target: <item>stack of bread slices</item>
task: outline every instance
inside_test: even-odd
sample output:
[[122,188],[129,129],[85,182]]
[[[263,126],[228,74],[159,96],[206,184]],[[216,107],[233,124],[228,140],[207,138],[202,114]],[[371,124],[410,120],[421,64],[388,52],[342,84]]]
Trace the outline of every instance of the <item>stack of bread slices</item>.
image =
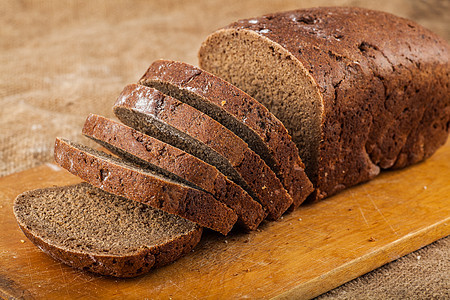
[[[24,233],[45,252],[72,266],[106,275],[131,277],[171,262],[190,251],[199,241],[204,227],[226,235],[236,226],[248,231],[257,229],[263,220],[277,220],[287,211],[296,208],[307,199],[316,200],[329,196],[347,187],[373,178],[383,168],[402,167],[429,157],[447,139],[450,117],[448,45],[432,33],[409,21],[385,13],[353,8],[319,8],[275,14],[237,22],[211,35],[203,44],[199,54],[201,69],[182,62],[159,60],[153,63],[138,83],[126,86],[112,108],[119,122],[96,115],[88,115],[82,133],[109,151],[104,152],[61,138],[56,138],[55,159],[58,164],[87,182],[67,187],[36,190],[22,194],[15,200],[15,215]],[[397,39],[383,40],[393,32],[388,28],[397,28]],[[379,38],[371,35],[374,28],[379,31]]]
[[[202,226],[227,235],[236,224],[245,230],[255,230],[263,220],[278,220],[287,210],[297,208],[314,189],[307,177],[296,147],[282,123],[261,104],[234,86],[213,75],[185,63],[161,60],[153,63],[138,83],[126,86],[113,106],[114,113],[123,123],[92,114],[87,117],[82,133],[109,151],[101,151],[61,138],[56,139],[54,151],[55,161],[61,166],[88,183],[62,188],[55,188],[29,192],[19,197],[16,203],[16,212],[21,226],[29,238],[38,242],[42,249],[69,264],[102,274],[117,276],[135,276],[147,271],[154,265],[162,265],[191,250],[199,242]],[[50,223],[35,230],[30,230],[29,222],[37,217],[29,208],[36,205],[53,216],[44,218]],[[206,76],[203,86],[190,87],[186,85],[199,75]],[[129,226],[139,227],[133,234],[133,245],[125,232],[130,231]],[[129,218],[142,219],[149,228],[129,222]],[[92,216],[103,219],[99,226],[92,228]],[[168,248],[165,258],[159,258],[160,248]],[[98,208],[101,197],[109,199]],[[36,198],[51,199],[52,205],[43,204],[47,201]],[[171,251],[173,242],[178,245],[177,251]],[[158,78],[159,72],[163,72],[166,78]],[[169,223],[161,225],[161,219]],[[62,252],[68,257],[60,258]],[[55,211],[55,204],[61,209]],[[162,230],[170,226],[172,230]],[[111,238],[118,234],[123,236]]]

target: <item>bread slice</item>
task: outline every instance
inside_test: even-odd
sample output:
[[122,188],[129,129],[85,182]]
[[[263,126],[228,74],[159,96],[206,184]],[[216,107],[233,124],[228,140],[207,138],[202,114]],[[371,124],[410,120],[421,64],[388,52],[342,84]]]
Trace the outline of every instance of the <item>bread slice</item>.
[[21,229],[28,238],[39,248],[54,258],[75,268],[86,270],[104,275],[119,277],[133,277],[147,272],[154,267],[159,267],[170,263],[191,251],[201,239],[202,228],[194,223],[179,217],[152,208],[146,205],[107,193],[86,183],[76,185],[39,189],[26,192],[16,198],[14,204],[14,214]]
[[245,141],[253,151],[257,153],[276,174],[292,198],[294,207],[299,206],[314,189],[304,171],[304,166],[300,158],[296,147],[283,124],[261,104],[244,92],[225,81],[207,72],[186,63],[164,60],[158,60],[151,65],[138,83],[154,88],[187,104],[203,112],[223,125]]
[[152,170],[143,168],[110,155],[73,142],[57,138],[55,144],[55,159],[58,164],[75,175],[95,186],[113,194],[143,203],[166,212],[177,215],[219,232],[225,235],[231,230],[237,219],[236,214],[224,204],[218,201],[210,194],[163,176]]
[[226,80],[240,88],[262,103],[285,125],[298,147],[308,175],[317,189],[316,198],[320,199],[331,195],[345,188],[373,178],[380,172],[380,168],[403,167],[428,157],[444,144],[448,135],[450,118],[449,65],[449,45],[441,38],[413,22],[385,13],[361,8],[339,7],[322,7],[272,14],[256,18],[238,21],[212,34],[204,41],[199,52],[200,67]]
[[158,139],[183,150],[218,168],[221,172],[240,185],[251,195],[260,202],[267,211],[269,219],[278,219],[289,207],[292,203],[292,199],[286,191],[277,177],[258,155],[252,151],[244,141],[216,121],[192,107],[149,87],[134,84],[126,86],[114,106],[114,112],[119,119],[126,124]]
[[109,119],[96,115],[91,114],[87,118],[83,128],[83,134],[97,142],[115,154],[132,161],[137,164],[156,169],[160,171],[164,169],[194,184],[198,187],[210,193],[218,200],[222,202],[232,209],[239,217],[238,222],[245,228],[249,230],[255,230],[265,217],[265,213],[261,205],[250,197],[240,186],[229,180],[214,167],[195,157],[177,148],[142,133],[127,126]]

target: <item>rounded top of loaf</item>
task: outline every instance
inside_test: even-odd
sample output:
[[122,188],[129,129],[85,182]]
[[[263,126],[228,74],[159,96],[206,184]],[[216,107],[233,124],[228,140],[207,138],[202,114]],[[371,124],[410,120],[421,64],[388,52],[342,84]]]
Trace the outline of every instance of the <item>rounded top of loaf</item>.
[[[314,76],[316,80],[333,73],[333,66],[330,61],[338,62],[345,61],[356,64],[363,60],[364,53],[372,50],[379,51],[393,65],[404,63],[408,64],[417,59],[448,63],[449,57],[449,44],[442,38],[414,22],[385,12],[353,7],[318,7],[271,14],[256,18],[240,20],[229,25],[223,29],[250,30],[279,44],[293,54]],[[324,88],[327,83],[318,81],[319,85]],[[330,64],[331,70],[325,67]]]

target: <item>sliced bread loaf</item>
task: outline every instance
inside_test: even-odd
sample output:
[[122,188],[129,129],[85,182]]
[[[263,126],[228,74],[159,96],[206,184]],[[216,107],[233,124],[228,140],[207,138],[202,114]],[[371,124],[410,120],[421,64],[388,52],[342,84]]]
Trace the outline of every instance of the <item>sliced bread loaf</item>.
[[107,154],[73,142],[57,138],[55,145],[55,159],[58,164],[75,175],[95,186],[113,194],[137,201],[190,220],[200,225],[220,232],[225,235],[231,230],[237,219],[236,214],[224,204],[218,201],[210,194],[166,177],[150,169],[146,169]]
[[253,151],[257,153],[277,175],[280,180],[293,199],[293,203],[295,207],[299,206],[313,190],[312,185],[304,171],[304,166],[300,158],[296,147],[283,124],[260,103],[236,87],[221,79],[207,72],[186,63],[163,60],[158,60],[151,65],[138,83],[152,87],[189,105],[203,112],[223,125],[245,141]]
[[83,129],[83,134],[97,142],[115,154],[139,164],[149,167],[164,169],[194,184],[200,188],[210,193],[218,200],[222,202],[235,211],[239,218],[239,223],[247,229],[254,231],[265,217],[265,213],[261,205],[250,197],[241,187],[228,179],[214,167],[195,157],[181,150],[122,124],[100,116],[91,114],[86,120]]
[[19,195],[14,202],[14,213],[20,227],[26,236],[39,248],[54,258],[76,268],[110,276],[123,277],[133,277],[147,272],[153,267],[159,267],[167,264],[190,252],[201,239],[202,228],[187,220],[152,208],[146,205],[107,193],[86,183],[76,185],[33,190]]
[[190,106],[160,92],[152,88],[134,84],[126,86],[114,106],[114,112],[119,119],[126,124],[158,139],[183,150],[218,168],[221,172],[240,185],[251,195],[267,210],[269,219],[278,219],[289,207],[292,203],[292,199],[283,187],[281,183],[274,173],[257,154],[252,151],[244,141],[216,121]]
[[265,105],[287,128],[298,147],[308,175],[317,188],[316,198],[322,198],[333,194],[345,188],[370,179],[377,175],[381,168],[403,167],[428,157],[447,140],[450,121],[449,46],[444,40],[414,22],[385,13],[360,8],[338,7],[323,7],[272,14],[261,17],[238,21],[210,35],[202,45],[199,54],[200,67],[234,84]]

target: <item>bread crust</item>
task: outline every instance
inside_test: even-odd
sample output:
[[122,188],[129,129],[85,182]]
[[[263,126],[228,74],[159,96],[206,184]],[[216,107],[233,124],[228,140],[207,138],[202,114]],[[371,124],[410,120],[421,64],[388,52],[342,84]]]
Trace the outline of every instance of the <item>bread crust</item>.
[[[225,111],[229,118],[236,119],[244,127],[255,134],[264,144],[270,158],[266,158],[256,149],[252,149],[261,156],[277,175],[292,198],[294,208],[299,206],[313,190],[312,184],[304,172],[304,165],[299,157],[297,147],[292,141],[284,125],[260,103],[241,90],[227,82],[205,71],[186,63],[163,60],[157,60],[150,66],[138,83],[149,86],[153,83],[167,84],[188,93],[195,94],[199,99],[221,111]],[[226,117],[219,116],[224,114],[211,113],[207,114],[245,140],[245,135],[239,129],[233,130],[227,125]]]
[[[238,21],[226,27],[222,32],[250,32],[264,40],[288,51],[290,58],[298,61],[299,68],[306,68],[322,98],[323,110],[321,123],[322,139],[319,148],[315,198],[320,200],[345,188],[375,177],[382,168],[401,168],[420,161],[432,155],[447,139],[450,119],[449,62],[449,45],[441,38],[413,22],[387,13],[359,8],[337,7],[307,9],[267,15],[262,17]],[[205,43],[200,51],[200,66],[205,69],[202,59],[205,49]],[[211,51],[222,51],[209,44]]]
[[202,191],[155,176],[144,169],[139,169],[121,164],[112,157],[105,154],[101,156],[88,148],[82,149],[63,139],[57,138],[55,144],[55,161],[68,171],[102,190],[140,202],[169,213],[177,215],[226,235],[230,231],[237,220],[237,215],[224,204],[214,199],[212,195]]
[[83,134],[92,139],[100,143],[114,153],[123,156],[123,155],[116,150],[122,151],[173,173],[205,190],[210,193],[218,200],[224,203],[229,207],[233,209],[238,216],[240,224],[248,230],[255,230],[265,217],[266,215],[260,204],[252,199],[241,187],[228,179],[214,167],[191,155],[186,152],[154,138],[125,125],[100,116],[91,114],[86,120],[83,129]]
[[122,117],[117,113],[118,109],[124,109],[130,111],[136,111],[150,118],[155,118],[200,141],[227,159],[247,183],[258,197],[259,201],[268,213],[268,218],[273,220],[277,219],[289,208],[293,201],[275,174],[256,153],[252,151],[244,141],[213,119],[190,106],[160,92],[152,88],[140,85],[133,84],[125,87],[114,106],[115,115],[123,122],[127,123],[127,119]]
[[58,260],[72,267],[83,270],[104,275],[118,277],[134,277],[146,273],[153,268],[164,266],[187,254],[197,245],[201,238],[202,230],[201,226],[194,226],[193,229],[186,234],[181,234],[167,242],[149,247],[144,247],[133,253],[129,253],[125,255],[108,255],[85,251],[86,252],[78,251],[62,246],[48,238],[46,238],[34,230],[22,219],[17,211],[17,203],[20,199],[32,196],[38,194],[42,195],[54,191],[63,193],[66,190],[73,189],[83,194],[84,190],[93,188],[84,183],[68,186],[47,188],[28,191],[18,196],[15,201],[14,211],[18,225],[28,239],[45,253]]

